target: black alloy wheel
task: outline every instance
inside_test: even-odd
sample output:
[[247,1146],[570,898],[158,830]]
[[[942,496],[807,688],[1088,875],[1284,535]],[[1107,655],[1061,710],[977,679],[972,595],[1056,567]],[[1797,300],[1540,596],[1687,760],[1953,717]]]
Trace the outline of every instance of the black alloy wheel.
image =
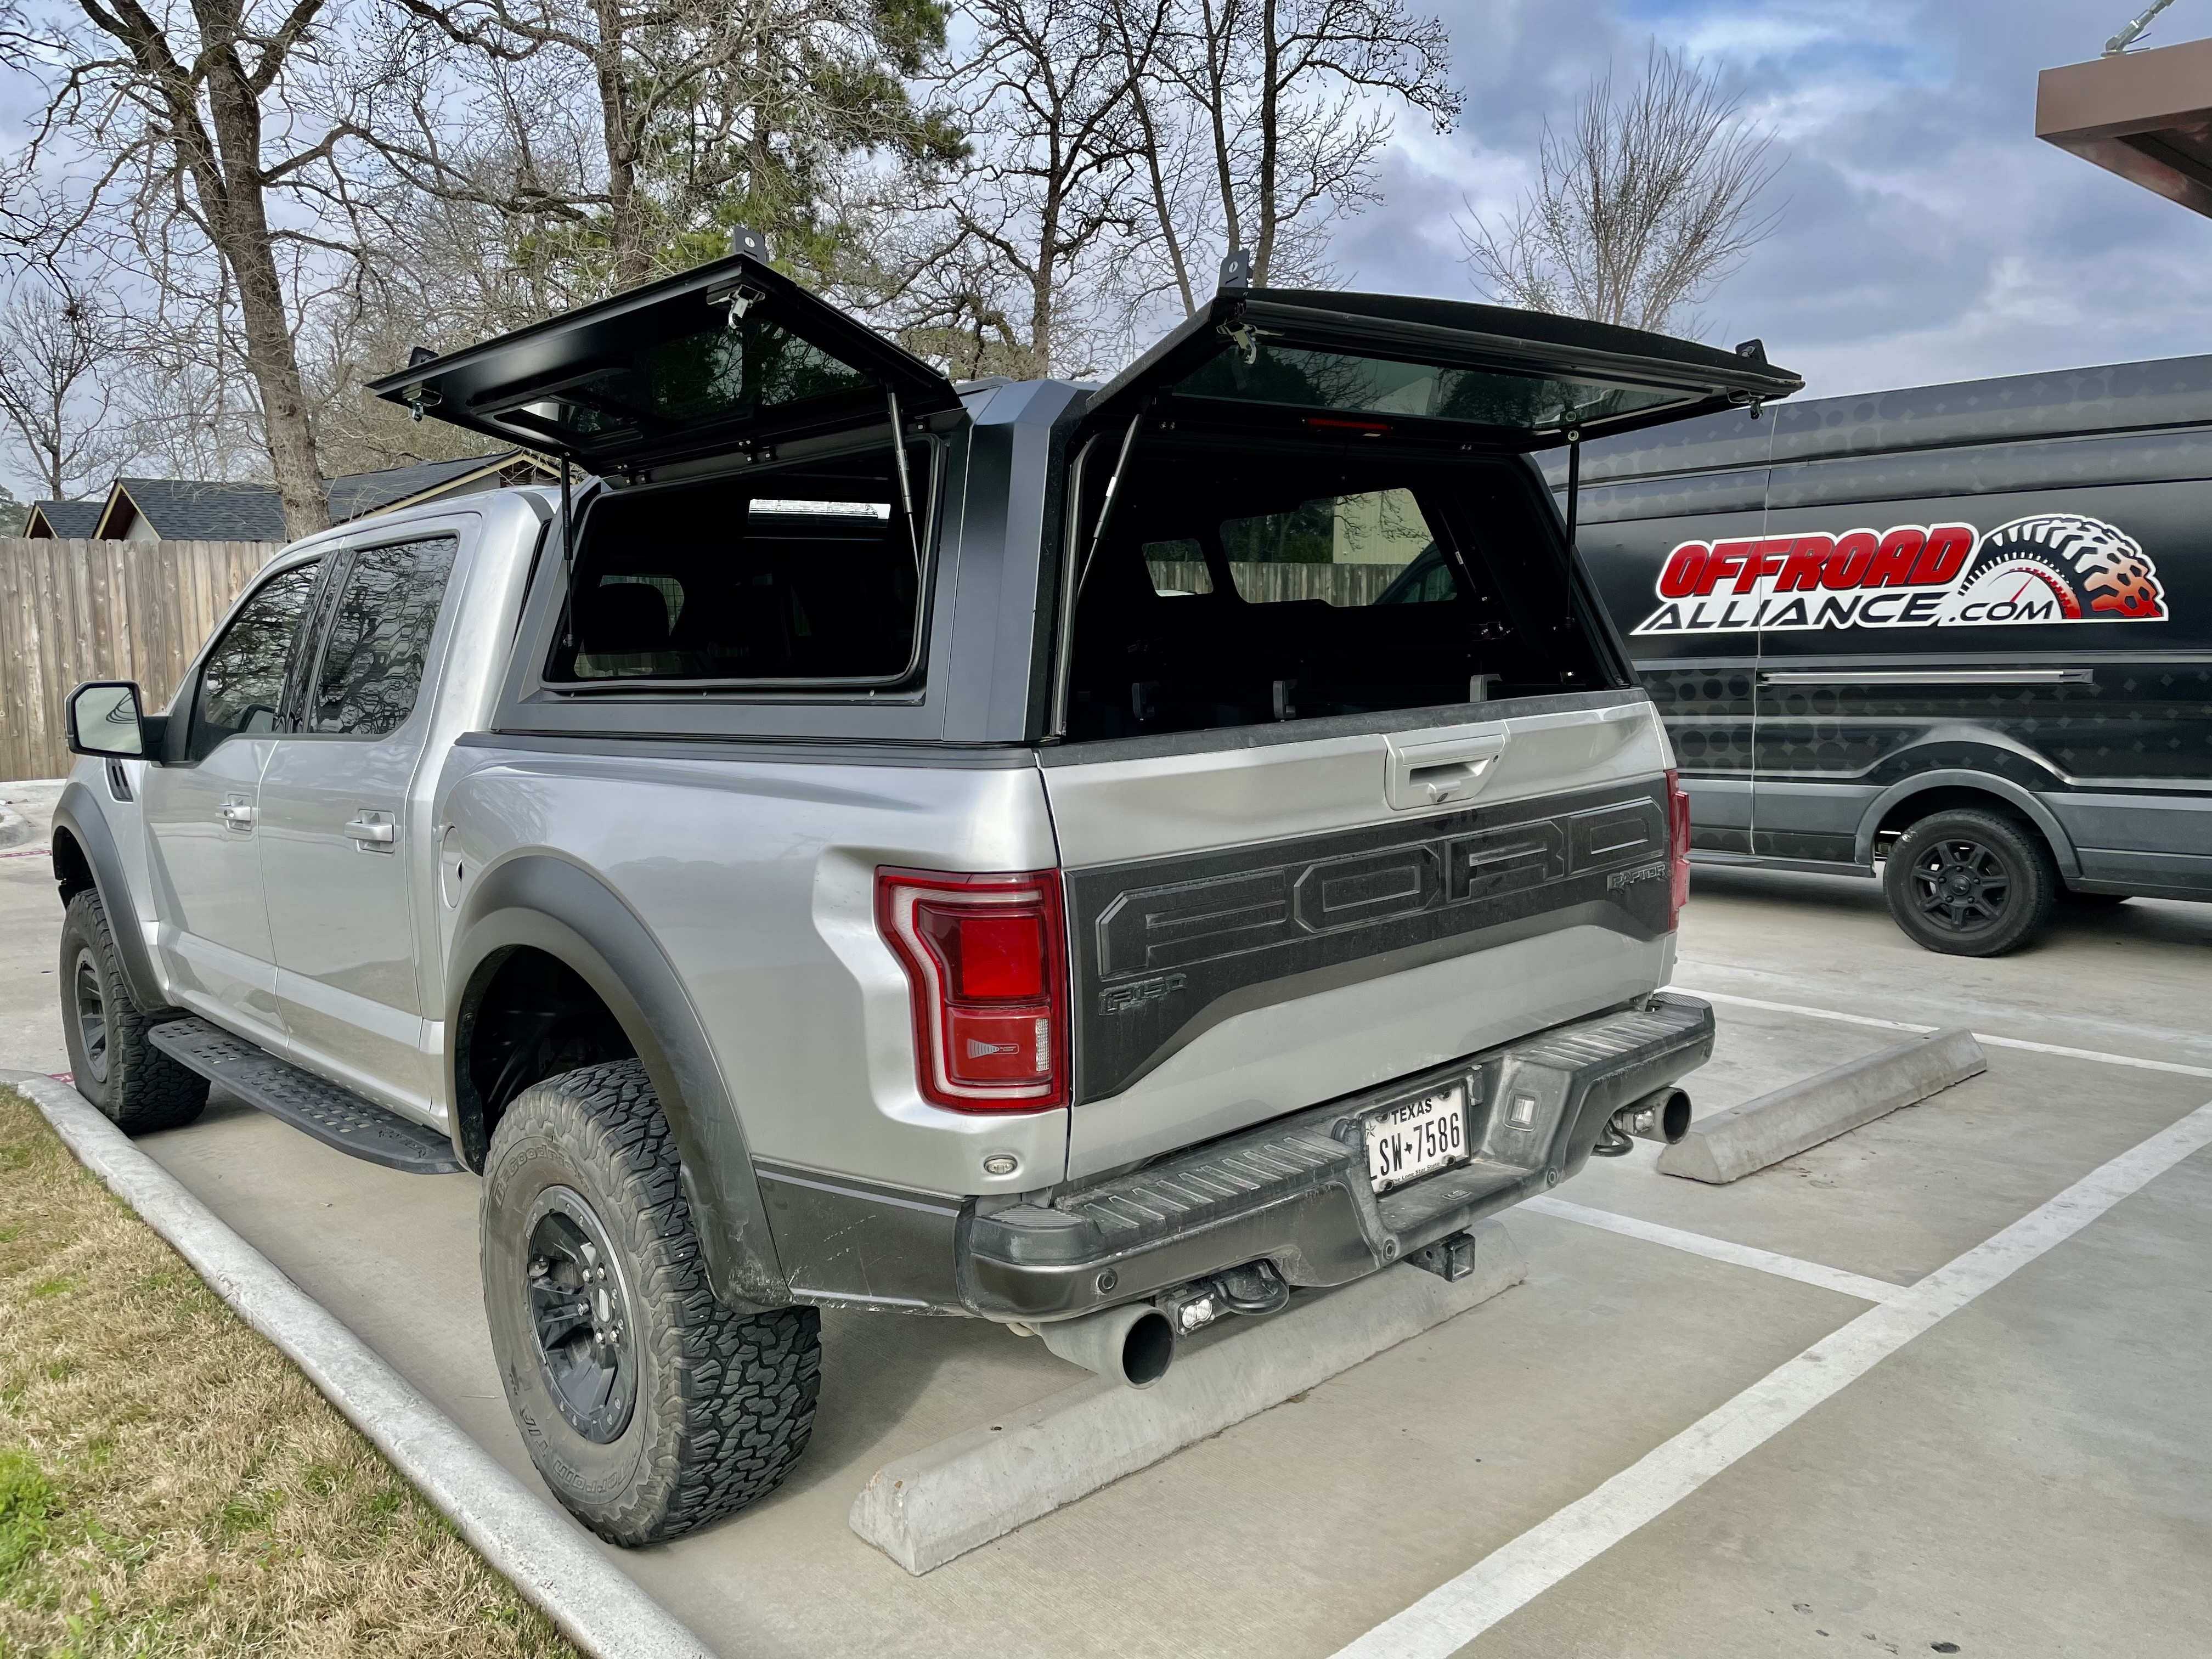
[[2048,848],[2031,825],[1996,812],[1969,809],[1938,811],[1909,827],[1889,852],[1884,876],[1885,897],[1900,929],[1924,948],[1948,954],[1986,957],[2017,949],[2045,927],[2057,902],[2062,884]]
[[1931,842],[1920,850],[1910,871],[1916,902],[1922,914],[1931,924],[1961,934],[1980,932],[2002,922],[2013,884],[2010,872],[2000,854],[1976,840],[1959,837]]
[[611,1444],[627,1427],[636,1401],[637,1368],[629,1296],[620,1258],[592,1206],[572,1188],[555,1185],[540,1194],[533,1207],[529,1232],[526,1291],[543,1380],[558,1411],[576,1431],[594,1444]]
[[559,1501],[601,1538],[626,1547],[656,1543],[711,1523],[773,1492],[807,1446],[820,1382],[819,1313],[812,1307],[726,1305],[711,1286],[674,1137],[642,1062],[632,1058],[590,1065],[532,1085],[512,1102],[494,1128],[483,1174],[480,1232],[482,1279],[492,1346],[514,1420],[535,1464]]
[[58,963],[63,1032],[74,1085],[81,1095],[128,1134],[179,1127],[199,1115],[207,1097],[209,1083],[156,1048],[149,1036],[160,1018],[181,1012],[166,1008],[153,1015],[138,1006],[122,967],[116,941],[97,890],[85,888],[70,897],[64,912]]
[[108,1023],[105,997],[99,969],[89,944],[81,944],[76,952],[75,966],[70,980],[71,1016],[74,1019],[85,1076],[95,1085],[105,1085],[108,1073]]

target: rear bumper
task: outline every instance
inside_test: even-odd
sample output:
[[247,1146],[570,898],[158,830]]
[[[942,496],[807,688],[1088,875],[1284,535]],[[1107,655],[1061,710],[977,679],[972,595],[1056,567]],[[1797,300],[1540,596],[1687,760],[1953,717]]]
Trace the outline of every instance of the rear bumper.
[[[963,1218],[957,1249],[960,1299],[970,1312],[998,1320],[1055,1320],[1149,1296],[1263,1257],[1292,1285],[1327,1286],[1358,1279],[1577,1172],[1613,1111],[1692,1071],[1711,1056],[1715,1029],[1711,1006],[1688,998],[1662,994],[1637,1006],[1559,1026],[1431,1071],[1299,1113],[1109,1180],[1066,1189],[1047,1205],[1028,1204]],[[1377,1197],[1368,1179],[1361,1113],[1465,1081],[1473,1159]],[[1511,1124],[1507,1102],[1519,1103],[1528,1127]]]

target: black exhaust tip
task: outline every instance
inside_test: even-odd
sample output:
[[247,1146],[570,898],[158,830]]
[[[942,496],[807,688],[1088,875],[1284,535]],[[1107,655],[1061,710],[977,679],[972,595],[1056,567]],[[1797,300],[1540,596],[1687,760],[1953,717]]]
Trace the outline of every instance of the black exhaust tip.
[[1677,1144],[1686,1136],[1692,1120],[1692,1103],[1686,1091],[1672,1086],[1658,1091],[1615,1112],[1607,1127],[1618,1133],[1668,1145]]

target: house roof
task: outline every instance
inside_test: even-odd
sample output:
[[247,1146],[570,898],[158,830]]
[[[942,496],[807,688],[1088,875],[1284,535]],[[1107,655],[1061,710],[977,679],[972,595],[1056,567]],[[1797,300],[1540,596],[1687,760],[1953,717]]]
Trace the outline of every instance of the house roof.
[[280,497],[272,484],[123,477],[116,479],[94,533],[112,538],[125,534],[133,516],[144,518],[161,539],[282,542],[287,539]]
[[447,461],[421,463],[331,479],[325,487],[332,520],[343,522],[447,488],[477,476],[500,471],[521,453],[510,449],[492,454]]
[[[90,503],[97,522],[78,534],[122,536],[135,518],[143,517],[161,539],[284,541],[287,538],[279,493],[272,483],[118,477],[106,501]],[[491,483],[521,459],[521,451],[510,450],[453,460],[422,463],[330,479],[325,486],[331,520],[342,524],[483,477]]]
[[[58,538],[89,538],[96,528],[106,502],[101,499],[77,501],[36,501],[31,503],[24,530],[25,536],[47,535]],[[36,526],[42,520],[46,528],[43,532]]]

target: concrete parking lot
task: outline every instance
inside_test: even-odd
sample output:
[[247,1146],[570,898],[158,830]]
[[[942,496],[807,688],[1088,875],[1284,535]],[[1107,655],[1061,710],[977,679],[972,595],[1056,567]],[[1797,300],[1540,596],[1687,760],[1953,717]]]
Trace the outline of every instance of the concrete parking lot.
[[[621,1559],[641,1583],[726,1654],[1621,1656],[1645,1659],[1811,1653],[2202,1656],[2212,1644],[2212,907],[2143,902],[2069,914],[2039,948],[1989,963],[1923,954],[1892,927],[1873,883],[1698,871],[1677,982],[1716,999],[1723,1036],[1716,1062],[1689,1082],[1702,1114],[1899,1040],[1899,1028],[1965,1024],[1987,1037],[1988,1073],[1728,1188],[1661,1177],[1645,1146],[1506,1218],[1530,1263],[1525,1285],[1316,1389],[916,1580],[850,1533],[847,1510],[876,1468],[1063,1388],[1082,1375],[1029,1342],[976,1322],[827,1315],[823,1404],[811,1452],[774,1498],[704,1534]],[[535,1480],[499,1397],[477,1291],[474,1179],[398,1176],[344,1158],[218,1094],[201,1121],[141,1144],[514,1470]],[[54,996],[56,904],[40,839],[0,851],[0,1066],[64,1069]],[[53,793],[12,784],[0,793],[28,817]]]

